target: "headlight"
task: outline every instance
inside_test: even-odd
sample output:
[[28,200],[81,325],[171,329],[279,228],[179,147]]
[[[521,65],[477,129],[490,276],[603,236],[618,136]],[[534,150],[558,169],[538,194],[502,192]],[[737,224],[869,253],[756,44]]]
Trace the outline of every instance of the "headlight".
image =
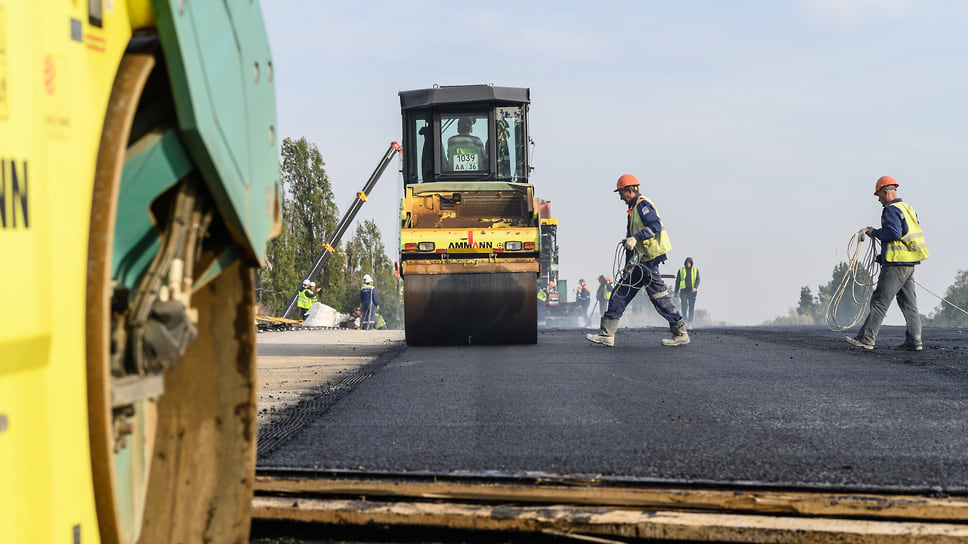
[[417,247],[418,251],[422,251],[427,252],[435,250],[435,243],[426,241],[424,242],[418,242]]
[[522,248],[522,242],[518,241],[509,241],[505,243],[505,251],[520,251]]

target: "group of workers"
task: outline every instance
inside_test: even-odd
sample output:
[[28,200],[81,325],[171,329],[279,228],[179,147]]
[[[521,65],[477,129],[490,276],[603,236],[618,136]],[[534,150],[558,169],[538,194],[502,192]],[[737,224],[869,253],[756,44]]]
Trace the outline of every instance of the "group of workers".
[[[360,291],[360,308],[357,313],[360,319],[360,326],[361,330],[381,329],[386,327],[386,320],[378,313],[379,305],[377,293],[373,283],[373,278],[368,274],[363,275],[363,285]],[[313,304],[319,301],[319,295],[322,288],[317,288],[314,281],[304,280],[300,289],[297,294],[297,305],[303,319],[307,318]]]
[[[599,289],[599,303],[607,302],[598,333],[584,335],[589,342],[613,347],[619,322],[627,306],[640,290],[645,289],[658,313],[669,322],[672,336],[661,341],[664,346],[681,346],[691,342],[685,323],[692,320],[696,294],[699,284],[699,275],[691,257],[686,259],[676,278],[675,292],[679,297],[683,313],[677,309],[658,270],[671,250],[671,242],[653,202],[641,194],[639,180],[629,173],[618,177],[615,190],[628,209],[626,237],[621,241],[626,251],[625,266],[614,286],[610,296],[604,296],[602,284]],[[906,323],[905,341],[893,349],[916,351],[922,350],[921,323],[917,308],[913,268],[929,255],[915,210],[896,195],[899,183],[892,176],[882,176],[876,180],[874,194],[882,205],[881,228],[866,227],[865,234],[881,241],[882,250],[876,258],[881,267],[876,287],[872,295],[867,318],[856,335],[845,337],[849,344],[867,350],[873,349],[877,335],[892,299],[896,299]],[[607,282],[607,278],[600,276],[600,284]]]
[[[598,333],[584,335],[589,342],[606,346],[614,346],[616,332],[626,307],[643,288],[657,312],[669,323],[671,338],[662,338],[663,346],[683,346],[691,341],[685,325],[693,321],[696,295],[700,284],[700,276],[692,258],[688,256],[676,276],[674,293],[679,299],[682,312],[677,308],[659,271],[671,249],[670,238],[652,201],[640,193],[640,183],[634,175],[624,174],[618,178],[615,191],[627,207],[627,222],[626,237],[621,242],[625,250],[625,267],[614,283],[609,276],[600,275],[596,299],[602,311]],[[848,344],[871,351],[892,299],[896,299],[906,323],[905,341],[893,349],[922,351],[921,326],[915,292],[914,267],[929,256],[916,213],[912,207],[897,196],[898,183],[892,176],[882,176],[876,180],[874,194],[882,205],[881,228],[866,227],[865,234],[881,241],[882,252],[876,258],[881,267],[876,287],[871,297],[869,314],[856,335],[845,337]],[[372,277],[366,273],[360,293],[360,320],[362,329],[380,328],[379,304]],[[306,280],[298,294],[297,306],[307,312],[318,299],[319,292],[314,283]],[[576,296],[582,315],[586,315],[591,296],[589,286],[580,278]],[[538,291],[538,299],[546,301],[549,285]]]

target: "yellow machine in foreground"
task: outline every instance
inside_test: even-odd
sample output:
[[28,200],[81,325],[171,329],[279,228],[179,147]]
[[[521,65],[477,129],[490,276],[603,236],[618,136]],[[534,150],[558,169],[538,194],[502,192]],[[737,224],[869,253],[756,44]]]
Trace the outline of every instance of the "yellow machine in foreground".
[[527,136],[527,112],[530,101],[529,89],[471,85],[400,92],[403,121],[405,191],[402,203],[400,260],[404,286],[406,340],[410,345],[535,343],[537,336],[537,284],[540,252],[539,209],[533,186],[528,183]]
[[149,0],[67,2],[0,0],[0,325],[0,543],[187,542],[246,542],[255,454],[255,363],[252,270],[264,260],[266,241],[278,227],[279,176],[272,63],[258,1],[195,2]]

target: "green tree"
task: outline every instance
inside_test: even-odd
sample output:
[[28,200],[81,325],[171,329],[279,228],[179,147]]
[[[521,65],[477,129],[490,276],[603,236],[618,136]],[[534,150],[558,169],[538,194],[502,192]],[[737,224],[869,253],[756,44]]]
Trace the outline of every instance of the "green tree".
[[366,273],[373,277],[380,305],[380,313],[387,322],[389,328],[403,328],[403,297],[399,278],[394,275],[393,263],[387,255],[380,231],[374,221],[367,220],[358,224],[353,239],[346,244],[346,267],[344,273],[344,284],[354,287],[344,294],[344,311],[355,310],[359,305],[359,290],[363,283],[362,278]]
[[807,324],[816,324],[818,316],[817,302],[808,286],[801,287],[800,299],[797,308],[796,313],[801,319],[801,325],[805,320]]
[[257,288],[257,301],[259,305],[259,313],[265,315],[280,316],[288,299],[291,295],[291,285],[297,281],[295,269],[295,239],[285,226],[290,223],[291,206],[284,200],[281,206],[281,215],[282,229],[280,235],[270,241],[267,245],[266,266],[257,272],[256,282]]
[[[931,327],[968,327],[968,316],[961,309],[968,310],[968,270],[959,270],[956,274],[954,282],[946,291],[944,297],[951,304],[943,302],[937,306],[931,316],[923,320],[925,325]],[[951,305],[954,304],[957,308]]]
[[[339,213],[335,204],[331,185],[324,168],[322,157],[316,146],[307,142],[305,138],[295,140],[286,137],[281,145],[283,190],[282,217],[283,222],[281,235],[269,243],[267,250],[267,266],[259,275],[261,312],[279,316],[325,243],[335,230]],[[342,290],[343,260],[331,257],[326,267],[310,280],[322,288],[321,299],[325,303]]]

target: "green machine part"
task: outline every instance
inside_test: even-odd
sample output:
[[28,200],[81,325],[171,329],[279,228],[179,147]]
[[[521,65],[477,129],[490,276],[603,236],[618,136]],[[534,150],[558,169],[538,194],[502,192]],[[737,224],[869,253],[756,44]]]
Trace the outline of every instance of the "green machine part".
[[[160,39],[165,56],[181,133],[190,155],[207,181],[217,206],[234,240],[262,265],[265,260],[265,243],[278,229],[280,218],[281,185],[277,143],[275,97],[272,59],[260,5],[257,0],[227,0],[216,2],[171,2],[167,0],[152,0]],[[215,262],[220,269],[235,260],[234,256],[223,256]],[[217,274],[219,270],[208,270],[209,275]]]

